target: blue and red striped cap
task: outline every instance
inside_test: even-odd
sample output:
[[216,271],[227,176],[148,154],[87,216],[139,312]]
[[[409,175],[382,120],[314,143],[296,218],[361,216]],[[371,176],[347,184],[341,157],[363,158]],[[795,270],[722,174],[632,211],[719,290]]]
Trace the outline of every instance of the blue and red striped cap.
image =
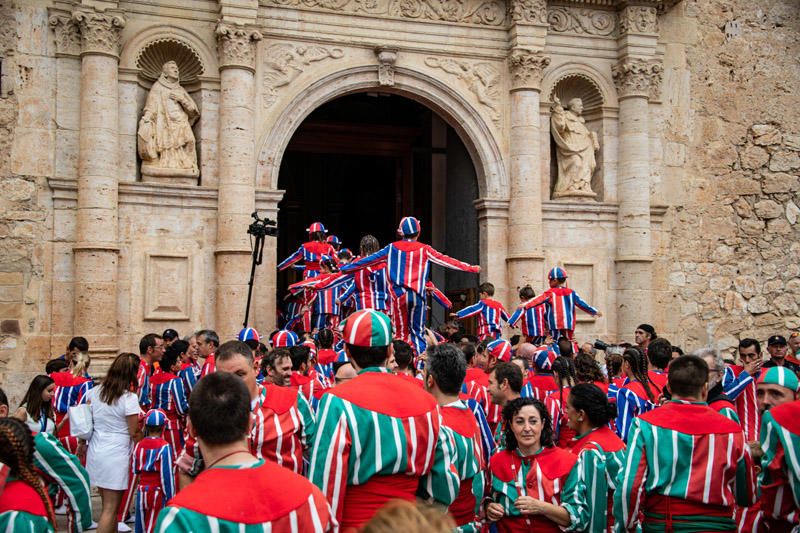
[[549,271],[548,275],[548,279],[552,280],[557,279],[567,279],[567,274],[565,270],[559,267],[554,267]]
[[419,220],[414,217],[404,217],[400,222],[397,232],[403,236],[410,236],[415,234],[420,233],[421,226]]
[[327,229],[325,227],[321,222],[314,222],[307,228],[307,232],[311,233],[320,232],[327,233]]
[[257,342],[260,342],[260,337],[257,331],[253,328],[248,327],[241,330],[238,335],[238,340],[243,342],[249,340],[253,340]]
[[381,312],[370,309],[366,309],[354,313],[348,317],[344,325],[343,338],[345,343],[356,346],[367,347],[379,347],[388,346],[392,341],[392,329],[389,317]]
[[335,235],[331,235],[327,237],[326,242],[333,245],[340,245],[341,243],[340,239]]
[[292,331],[288,330],[280,330],[274,334],[271,339],[271,343],[273,348],[284,347],[291,347],[296,345],[299,343],[299,339],[296,333]]
[[146,414],[144,424],[147,426],[157,427],[164,426],[166,423],[167,417],[165,412],[160,409],[150,409]]
[[509,362],[511,359],[512,351],[512,347],[510,343],[503,339],[497,339],[490,342],[486,345],[486,350],[488,354],[500,361]]

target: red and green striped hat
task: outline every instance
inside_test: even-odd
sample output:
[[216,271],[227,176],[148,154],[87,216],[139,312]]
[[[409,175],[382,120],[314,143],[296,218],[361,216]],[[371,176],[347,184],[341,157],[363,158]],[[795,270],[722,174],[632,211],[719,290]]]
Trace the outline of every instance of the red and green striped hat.
[[372,309],[366,309],[354,313],[348,317],[345,323],[343,333],[343,338],[346,344],[365,347],[379,347],[388,346],[392,341],[392,329],[390,320],[387,315]]

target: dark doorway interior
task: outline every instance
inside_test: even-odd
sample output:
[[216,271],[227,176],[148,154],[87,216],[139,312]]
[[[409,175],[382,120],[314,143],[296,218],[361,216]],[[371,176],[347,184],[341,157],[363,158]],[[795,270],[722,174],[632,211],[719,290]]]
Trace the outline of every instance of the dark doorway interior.
[[[359,93],[337,99],[316,109],[300,126],[290,142],[282,160],[278,187],[287,192],[279,206],[278,260],[285,258],[307,238],[305,230],[313,221],[320,221],[357,255],[360,238],[367,233],[375,234],[382,246],[396,239],[397,224],[402,216],[413,215],[423,221],[422,239],[448,254],[468,262],[478,263],[476,212],[470,203],[477,198],[477,184],[473,165],[466,149],[455,131],[427,107],[410,99],[395,95],[372,93]],[[476,276],[435,271],[434,282],[457,302],[461,300],[460,294],[477,284]],[[281,296],[288,284],[300,278],[299,271],[285,271],[278,275],[278,291]],[[444,314],[436,310],[433,317],[437,321],[443,320]]]

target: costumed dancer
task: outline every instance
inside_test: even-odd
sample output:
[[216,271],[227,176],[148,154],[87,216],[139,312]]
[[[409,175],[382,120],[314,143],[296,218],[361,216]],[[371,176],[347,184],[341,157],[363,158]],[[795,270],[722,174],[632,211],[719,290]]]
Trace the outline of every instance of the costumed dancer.
[[303,280],[320,275],[320,262],[323,256],[336,257],[336,249],[329,243],[325,242],[325,235],[327,231],[323,224],[319,222],[315,222],[306,230],[309,234],[309,241],[303,244],[292,254],[281,262],[277,267],[281,271],[286,269],[302,260],[304,265],[303,276]]
[[290,291],[297,294],[302,291],[311,297],[306,296],[305,300],[307,305],[312,307],[311,329],[321,330],[327,327],[333,329],[337,328],[340,317],[340,295],[342,291],[341,286],[326,283],[342,276],[334,259],[330,256],[324,255],[319,259],[320,274],[315,277],[302,280],[289,286]]
[[602,317],[602,313],[588,304],[573,290],[565,286],[567,278],[565,270],[559,267],[555,267],[548,272],[549,288],[540,295],[520,305],[523,310],[542,305],[546,305],[546,316],[550,335],[557,341],[564,335],[572,341],[575,325],[575,315],[576,307],[593,316]]
[[386,261],[388,274],[395,303],[395,310],[407,318],[410,331],[410,342],[418,355],[423,353],[427,345],[424,334],[427,312],[425,297],[425,285],[429,278],[430,264],[434,263],[451,269],[479,273],[480,267],[467,264],[441,253],[430,246],[417,241],[421,230],[420,222],[415,217],[406,217],[401,220],[398,230],[403,239],[390,244],[379,251],[343,267],[342,271],[346,273],[353,272]]
[[89,365],[89,355],[84,352],[80,352],[72,358],[71,371],[54,372],[49,375],[55,384],[52,400],[58,439],[67,451],[73,454],[77,454],[79,439],[71,436],[69,420],[67,415],[70,407],[84,403],[86,394],[94,385],[93,379],[83,376]]
[[460,320],[477,315],[478,317],[478,336],[480,340],[491,339],[499,339],[502,335],[502,327],[501,320],[508,323],[510,319],[502,303],[492,298],[496,289],[493,284],[488,282],[480,283],[478,288],[479,294],[479,302],[462,309],[456,313],[451,313],[450,316]]
[[575,368],[572,359],[561,356],[554,361],[552,367],[554,378],[558,385],[558,389],[547,396],[544,402],[552,421],[554,438],[557,446],[563,448],[569,448],[569,441],[575,436],[575,432],[567,425],[567,402],[571,390],[577,383]]
[[173,465],[174,452],[168,442],[162,438],[166,426],[169,420],[167,414],[159,409],[151,409],[144,417],[145,437],[135,445],[131,458],[131,475],[137,477],[135,508],[135,533],[151,533],[154,529],[159,512],[176,493]]
[[616,403],[618,412],[616,424],[618,434],[623,441],[628,441],[628,434],[632,423],[635,418],[656,408],[660,392],[654,384],[650,382],[647,371],[647,360],[645,354],[637,348],[632,347],[625,350],[622,356],[623,360],[622,369],[628,378],[628,382],[621,387],[617,392],[615,403]]
[[[517,308],[508,320],[508,326],[513,327],[520,323],[521,330],[526,342],[536,345],[543,344],[548,334],[546,318],[545,314],[546,310],[546,306],[537,306],[526,309]],[[535,297],[535,292],[530,285],[526,285],[519,290],[519,298],[521,303],[525,303]]]
[[[761,507],[767,514],[767,521],[770,527],[769,531],[787,531],[800,525],[800,399],[781,404],[764,412],[761,429],[761,445],[764,451],[761,476],[759,482],[761,493]],[[782,381],[784,386],[798,390],[797,378],[786,370],[781,376],[779,370],[785,370],[777,367],[768,370]]]
[[161,437],[170,444],[172,454],[172,462],[176,461],[184,446],[185,438],[183,429],[185,425],[185,418],[188,413],[188,392],[185,387],[184,382],[177,374],[181,368],[176,351],[168,350],[163,357],[161,362],[162,372],[152,377],[150,382],[152,394],[150,403],[153,409],[159,409],[166,417],[164,430]]
[[352,531],[361,527],[390,499],[398,498],[414,502],[419,488],[424,487],[430,498],[447,507],[455,500],[459,490],[459,478],[451,463],[450,439],[442,428],[439,408],[433,396],[416,386],[399,379],[388,371],[386,364],[391,355],[392,330],[390,320],[385,314],[372,310],[362,310],[348,317],[344,327],[345,348],[352,365],[360,373],[357,377],[335,387],[322,397],[318,413],[319,425],[314,435],[309,472],[309,478],[326,496],[343,531]]

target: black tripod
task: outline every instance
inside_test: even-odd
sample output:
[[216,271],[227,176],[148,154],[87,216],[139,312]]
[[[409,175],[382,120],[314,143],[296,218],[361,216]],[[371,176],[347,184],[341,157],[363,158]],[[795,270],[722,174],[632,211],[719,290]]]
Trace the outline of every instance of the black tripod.
[[263,258],[263,250],[266,236],[276,237],[278,235],[277,222],[270,219],[260,219],[256,210],[251,215],[255,220],[248,228],[247,232],[251,237],[255,237],[255,241],[252,244],[252,260],[250,278],[248,284],[248,293],[244,319],[243,326],[245,329],[248,324],[256,267],[262,264]]

